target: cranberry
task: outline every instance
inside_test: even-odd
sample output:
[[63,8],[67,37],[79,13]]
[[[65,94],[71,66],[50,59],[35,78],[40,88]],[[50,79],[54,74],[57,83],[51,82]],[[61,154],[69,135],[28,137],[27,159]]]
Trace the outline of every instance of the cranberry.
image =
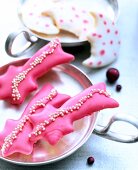
[[95,159],[91,156],[89,158],[88,156],[87,163],[88,165],[92,165],[94,163]]
[[117,86],[116,84],[116,90],[117,92],[121,91],[122,87],[122,86],[118,84]]
[[114,83],[119,77],[119,71],[115,68],[109,68],[106,73],[106,76],[109,83]]

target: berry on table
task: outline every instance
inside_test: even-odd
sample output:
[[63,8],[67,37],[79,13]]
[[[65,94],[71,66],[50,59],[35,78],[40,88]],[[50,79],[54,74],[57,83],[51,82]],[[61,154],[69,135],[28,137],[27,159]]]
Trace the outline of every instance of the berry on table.
[[114,68],[109,68],[106,73],[106,76],[109,83],[115,83],[119,77],[120,74],[119,73],[118,69]]
[[122,87],[119,83],[117,86],[116,84],[116,91],[119,92],[121,91]]
[[89,158],[88,156],[87,163],[88,165],[92,165],[94,163],[95,159],[91,156]]

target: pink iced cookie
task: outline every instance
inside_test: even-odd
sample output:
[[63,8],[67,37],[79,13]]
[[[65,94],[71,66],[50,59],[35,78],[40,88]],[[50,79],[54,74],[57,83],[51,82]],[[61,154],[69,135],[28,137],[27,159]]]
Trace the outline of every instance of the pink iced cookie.
[[107,108],[111,108],[118,107],[119,104],[113,99],[109,97],[109,95],[105,90],[105,83],[101,83],[90,87],[86,89],[82,92],[75,96],[71,98],[66,102],[58,109],[57,109],[50,105],[47,105],[42,112],[38,115],[30,115],[29,118],[32,123],[34,127],[33,131],[29,136],[31,141],[35,142],[43,138],[47,141],[52,145],[56,144],[59,140],[61,138],[65,135],[69,133],[73,132],[73,122],[86,116],[93,114],[93,113],[101,110]]
[[70,98],[70,96],[65,94],[62,94],[58,93],[56,89],[54,89],[54,87],[50,84],[48,83],[42,87],[38,92],[31,100],[25,109],[22,115],[22,116],[30,114],[38,113],[45,107],[47,103],[49,103],[55,107],[58,108],[66,101]]
[[0,76],[0,99],[8,100],[10,103],[15,104],[21,104],[25,99],[28,95],[31,92],[37,89],[37,85],[36,80],[39,76],[40,77],[50,70],[53,67],[60,64],[71,62],[74,58],[74,56],[70,54],[66,53],[62,50],[61,45],[58,39],[55,39],[39,50],[22,66],[18,66],[18,67],[11,65],[8,69],[6,73]]
[[66,101],[70,98],[68,95],[60,94],[49,84],[46,84],[33,98],[29,103],[26,108],[19,120],[10,120],[12,119],[7,120],[3,131],[1,132],[0,133],[0,143],[2,154],[5,157],[12,154],[16,152],[22,153],[27,155],[31,153],[33,149],[33,146],[34,142],[29,141],[28,134],[32,132],[33,128],[31,123],[29,121],[29,115],[36,114],[40,115],[39,114],[39,112],[41,112],[48,103],[58,108],[59,107]]
[[102,14],[93,13],[93,16],[95,16],[95,28],[94,30],[93,28],[91,32],[87,34],[87,38],[91,45],[91,54],[89,58],[84,61],[83,60],[83,65],[84,65],[91,68],[97,68],[105,66],[112,63],[115,59],[116,60],[119,54],[120,42],[120,37],[118,29],[116,25],[110,19],[106,17]]
[[23,118],[16,121],[16,120],[9,119],[6,123],[3,131],[0,135],[0,139],[1,138],[5,137],[3,142],[2,144],[1,153],[3,157],[5,157],[17,152],[28,155],[31,154],[32,150],[33,150],[33,146],[34,142],[28,140],[28,133],[30,133],[31,132],[33,128],[29,121],[27,116],[24,116]]

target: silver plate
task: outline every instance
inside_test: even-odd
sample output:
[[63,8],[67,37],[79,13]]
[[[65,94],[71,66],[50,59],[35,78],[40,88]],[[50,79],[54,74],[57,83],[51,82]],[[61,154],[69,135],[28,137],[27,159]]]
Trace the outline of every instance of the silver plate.
[[[1,157],[0,155],[0,159],[16,164],[23,165],[39,165],[46,164],[61,160],[62,159],[68,156],[74,152],[84,144],[87,140],[91,134],[94,128],[97,116],[97,113],[93,114],[93,115],[74,122],[74,132],[65,136],[61,139],[59,143],[54,146],[49,145],[47,142],[40,140],[36,145],[35,143],[34,149],[32,154],[27,156],[19,153],[16,153],[6,158]],[[60,93],[64,93],[73,96],[93,84],[91,82],[86,75],[77,68],[74,66],[69,64],[65,64],[63,65],[57,66],[55,67],[45,75],[41,78],[38,80],[39,88],[45,84],[45,83],[50,82]],[[13,106],[4,102],[5,101],[0,101],[0,131],[2,130],[6,120],[10,118],[17,119],[19,118],[33,94],[19,107]],[[14,65],[19,65],[23,64],[26,60],[25,58],[25,60],[21,60],[11,63]],[[0,68],[0,75],[4,73],[9,65],[7,65]]]

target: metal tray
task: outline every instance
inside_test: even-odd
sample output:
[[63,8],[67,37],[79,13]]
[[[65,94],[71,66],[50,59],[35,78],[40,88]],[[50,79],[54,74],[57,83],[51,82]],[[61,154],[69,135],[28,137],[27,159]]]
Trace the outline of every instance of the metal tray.
[[[91,116],[83,118],[84,119],[79,120],[74,123],[74,132],[65,136],[61,139],[59,143],[54,146],[49,145],[47,142],[41,140],[36,144],[34,145],[34,149],[31,155],[25,155],[18,153],[16,153],[8,157],[4,158],[0,155],[0,159],[16,164],[23,165],[39,165],[46,164],[61,160],[62,159],[68,156],[74,152],[84,144],[87,140],[93,131],[97,116],[97,114],[96,113]],[[91,81],[88,79],[86,75],[77,68],[75,66],[67,64],[62,65],[58,66],[55,67],[45,75],[41,78],[38,80],[39,88],[40,88],[46,83],[50,82],[60,93],[64,93],[73,96],[75,95],[84,89],[92,85]],[[34,95],[32,93],[27,100],[19,107],[10,105],[3,101],[0,101],[0,131],[2,130],[6,120],[10,118],[14,119],[18,119],[22,113],[31,97]],[[15,65],[20,65],[24,63],[26,60],[27,59],[21,60],[11,63]],[[9,65],[7,65],[0,68],[0,75],[4,73]]]

